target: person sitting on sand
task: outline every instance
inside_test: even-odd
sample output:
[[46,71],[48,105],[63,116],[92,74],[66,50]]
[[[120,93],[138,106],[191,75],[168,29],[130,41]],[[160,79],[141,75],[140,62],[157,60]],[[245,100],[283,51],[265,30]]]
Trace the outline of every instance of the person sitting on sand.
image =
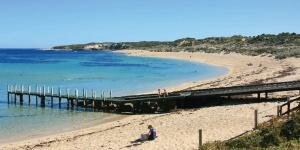
[[150,126],[149,124],[148,129],[149,129],[148,140],[154,140],[157,136],[156,135],[156,131],[151,124]]
[[151,126],[153,125],[149,125],[148,127],[149,131],[149,133],[145,134],[141,134],[141,137],[138,139],[134,141],[132,141],[132,143],[143,142],[149,140],[153,140],[158,137],[156,135],[156,130]]

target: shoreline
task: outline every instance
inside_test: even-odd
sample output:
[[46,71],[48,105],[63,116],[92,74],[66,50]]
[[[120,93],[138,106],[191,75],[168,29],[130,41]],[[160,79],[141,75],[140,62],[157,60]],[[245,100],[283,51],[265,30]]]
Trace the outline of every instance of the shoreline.
[[1,150],[1,145],[5,145],[7,144],[21,142],[26,141],[29,139],[40,139],[40,138],[56,136],[60,135],[60,133],[67,133],[74,132],[87,129],[103,124],[115,121],[120,120],[124,118],[128,117],[128,115],[122,115],[114,114],[110,114],[110,116],[106,117],[99,121],[91,121],[85,124],[78,127],[74,128],[63,129],[62,131],[53,132],[51,131],[47,131],[44,133],[39,133],[34,135],[18,137],[15,140],[14,138],[16,137],[11,137],[8,139],[2,140],[1,138],[0,143],[0,148]]
[[[160,88],[165,89],[169,92],[177,91],[186,89],[193,86],[193,85],[198,84],[201,82],[206,82],[223,78],[224,77],[231,75],[233,72],[233,67],[217,63],[211,63],[207,61],[200,60],[194,57],[190,57],[195,53],[187,52],[161,52],[152,52],[144,50],[118,50],[113,52],[120,53],[130,56],[143,57],[150,57],[168,59],[172,59],[186,61],[190,61],[203,64],[217,67],[221,67],[225,69],[227,69],[225,73],[225,74],[220,75],[216,75],[216,76],[203,79],[201,79],[194,81],[190,81],[179,84],[167,86],[166,87],[162,87]],[[154,93],[158,91],[152,91],[150,92],[146,92],[149,93]],[[184,57],[178,56],[180,55],[186,53],[182,56]],[[177,54],[179,55],[172,55],[173,53]],[[170,55],[167,54],[172,54]]]
[[[173,84],[165,86],[160,87],[156,87],[161,89],[165,89],[169,92],[178,91],[186,89],[193,86],[193,85],[198,84],[204,82],[212,81],[226,77],[232,75],[234,68],[230,66],[227,66],[222,64],[214,63],[210,63],[206,61],[199,60],[198,58],[193,58],[191,59],[184,55],[182,56],[184,57],[179,56],[177,56],[185,53],[175,52],[161,52],[163,53],[157,52],[153,52],[142,50],[118,50],[112,52],[124,54],[129,56],[140,57],[149,57],[165,59],[171,59],[183,61],[196,63],[200,63],[204,65],[207,65],[211,67],[221,67],[215,69],[225,69],[224,73],[220,74],[216,74],[212,76],[201,79],[187,81],[177,84]],[[150,91],[139,93],[140,94],[158,93],[157,92],[157,90],[153,90],[155,91]],[[186,55],[187,54],[191,53],[190,52],[186,53]],[[171,55],[173,54],[178,54],[178,55]],[[189,54],[192,55],[193,55],[193,53]],[[160,54],[165,54],[163,55]],[[170,55],[167,54],[172,54]]]
[[[36,138],[25,141],[21,141],[13,143],[7,143],[0,145],[0,149],[74,149],[75,147],[81,149],[128,149],[139,149],[148,148],[152,149],[163,148],[171,148],[176,149],[176,146],[186,146],[182,149],[190,149],[197,148],[197,129],[202,128],[205,135],[204,142],[216,140],[225,140],[252,129],[253,114],[252,109],[260,109],[260,110],[272,108],[280,103],[276,103],[267,102],[263,103],[245,104],[234,106],[217,106],[205,108],[189,110],[184,110],[163,114],[141,115],[135,115],[87,128],[59,134]],[[150,57],[155,57],[184,60],[210,64],[218,66],[224,66],[229,69],[227,74],[212,79],[196,81],[181,84],[177,86],[165,87],[168,91],[172,91],[184,89],[192,87],[192,89],[199,88],[215,87],[248,84],[262,80],[266,82],[284,81],[300,79],[300,59],[294,58],[290,58],[283,60],[276,60],[272,57],[248,56],[233,53],[229,54],[211,54],[195,52],[196,53],[184,52],[154,52],[138,50],[123,50],[116,52],[121,52],[131,56]],[[154,125],[157,129],[159,138],[152,142],[146,142],[141,144],[135,145],[131,142],[139,137],[145,131],[148,124]],[[264,115],[276,114],[276,109]],[[261,116],[260,121],[268,119],[268,118]],[[271,96],[276,96],[276,94],[271,94]],[[224,128],[229,128],[223,132]]]
[[[288,58],[284,60],[277,60],[273,57],[269,56],[248,56],[235,53],[226,54],[222,53],[214,53],[192,52],[154,52],[142,50],[120,50],[115,52],[117,52],[125,54],[130,56],[147,57],[154,57],[163,58],[174,59],[197,62],[211,65],[216,66],[228,68],[228,72],[226,74],[213,78],[195,81],[187,82],[175,86],[169,87],[164,87],[169,91],[174,91],[186,89],[190,88],[193,89],[213,87],[228,86],[240,85],[253,83],[259,80],[266,80],[265,83],[274,82],[286,81],[299,79],[296,73],[300,73],[300,63],[297,62],[300,58]],[[282,78],[283,74],[287,74],[288,78]],[[244,81],[240,81],[243,77]],[[226,83],[224,86],[224,79]]]

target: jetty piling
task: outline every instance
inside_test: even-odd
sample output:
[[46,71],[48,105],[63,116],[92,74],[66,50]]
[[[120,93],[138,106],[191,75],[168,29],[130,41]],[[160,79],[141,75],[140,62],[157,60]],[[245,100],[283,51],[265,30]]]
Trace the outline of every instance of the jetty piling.
[[76,104],[76,108],[78,105],[78,95],[79,97],[78,93],[78,89],[76,87],[75,92]]
[[24,100],[23,102],[23,96],[24,86],[22,84],[20,87],[21,94],[19,94],[19,100],[21,105],[23,105]]
[[59,109],[61,106],[61,88],[58,89],[59,95]]
[[10,102],[10,93],[9,95],[10,91],[10,85],[7,85],[7,93],[8,91],[7,98],[9,104]]
[[[38,100],[38,96],[36,94],[36,105],[37,107]],[[39,89],[38,85],[36,85],[36,93],[38,93],[38,89]]]
[[28,86],[28,105],[30,105],[31,101],[31,86]]
[[68,89],[67,90],[67,97],[69,100],[70,94],[69,92],[71,91]]
[[105,93],[106,92],[102,91],[103,99],[104,102],[105,100]]
[[51,107],[53,107],[53,99],[54,91],[53,87],[51,87]]
[[46,92],[45,85],[43,87],[43,96],[45,96]]
[[82,93],[84,94],[82,94],[84,98],[85,96],[85,90],[84,87]]
[[78,89],[75,89],[75,96],[77,100],[78,98]]

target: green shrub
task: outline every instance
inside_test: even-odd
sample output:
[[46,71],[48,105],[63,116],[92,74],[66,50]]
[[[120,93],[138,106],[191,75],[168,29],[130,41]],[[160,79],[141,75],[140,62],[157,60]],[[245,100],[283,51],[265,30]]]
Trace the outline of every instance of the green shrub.
[[281,140],[280,139],[279,133],[276,130],[276,128],[270,128],[272,129],[265,128],[267,129],[263,129],[261,133],[261,137],[262,137],[260,142],[259,144],[260,146],[265,148],[268,147],[273,146],[275,146],[273,145],[278,146]]
[[296,114],[293,115],[292,118],[283,124],[281,130],[281,136],[282,136],[288,139],[289,140],[296,139],[300,140],[300,116],[299,116],[300,113],[297,114],[299,115]]

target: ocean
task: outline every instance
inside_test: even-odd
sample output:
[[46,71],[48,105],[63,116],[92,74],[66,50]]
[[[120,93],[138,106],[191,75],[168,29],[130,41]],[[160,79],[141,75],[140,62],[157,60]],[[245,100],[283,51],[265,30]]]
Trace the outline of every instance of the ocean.
[[[0,49],[0,143],[24,139],[83,128],[104,122],[118,116],[118,115],[79,109],[71,110],[65,107],[59,108],[56,103],[53,108],[47,107],[43,108],[35,106],[34,99],[30,106],[26,102],[22,106],[7,102],[7,85],[31,85],[34,91],[35,85],[53,87],[56,91],[59,87],[65,89],[69,88],[73,92],[76,87],[80,91],[84,88],[89,91],[94,90],[98,92],[98,95],[103,91],[107,93],[112,90],[112,96],[118,96],[142,93],[155,91],[159,88],[167,87],[186,82],[216,77],[224,74],[228,71],[226,68],[187,61],[170,59],[128,56],[124,54],[108,51],[57,51],[34,49]],[[49,105],[49,100],[46,104]]]

